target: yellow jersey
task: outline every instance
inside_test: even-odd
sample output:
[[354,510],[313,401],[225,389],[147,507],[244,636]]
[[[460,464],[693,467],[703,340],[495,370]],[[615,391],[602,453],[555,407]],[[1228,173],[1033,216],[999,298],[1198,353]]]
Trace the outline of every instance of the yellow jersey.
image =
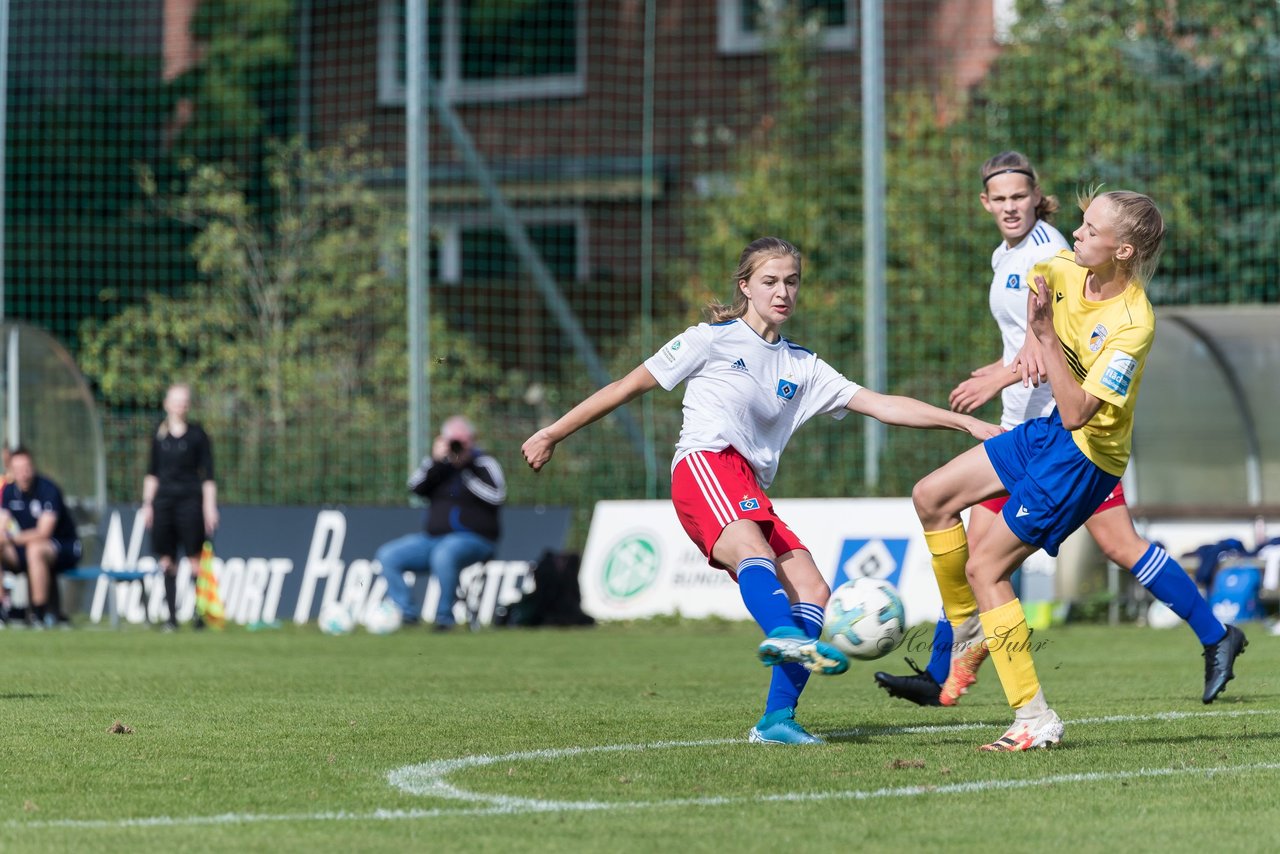
[[1102,301],[1087,300],[1083,291],[1088,269],[1075,264],[1073,252],[1064,249],[1051,258],[1036,264],[1028,278],[1034,290],[1034,276],[1043,276],[1054,294],[1053,325],[1072,374],[1084,390],[1102,401],[1102,405],[1090,421],[1072,433],[1074,441],[1087,458],[1108,473],[1122,476],[1131,454],[1133,418],[1142,375],[1155,335],[1154,311],[1142,286],[1131,282],[1118,296]]

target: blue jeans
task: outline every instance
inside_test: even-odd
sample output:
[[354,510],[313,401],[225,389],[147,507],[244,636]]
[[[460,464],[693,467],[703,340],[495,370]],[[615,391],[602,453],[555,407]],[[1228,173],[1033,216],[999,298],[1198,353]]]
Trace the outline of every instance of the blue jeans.
[[487,560],[494,554],[495,542],[470,532],[457,532],[438,536],[431,536],[424,533],[412,533],[386,543],[377,550],[376,557],[382,568],[382,576],[386,584],[388,597],[401,611],[405,618],[412,620],[420,619],[420,610],[411,603],[410,590],[403,577],[406,571],[427,572],[435,577],[439,585],[440,593],[435,619],[436,625],[454,625],[453,608],[457,598],[457,588],[461,570],[474,563]]

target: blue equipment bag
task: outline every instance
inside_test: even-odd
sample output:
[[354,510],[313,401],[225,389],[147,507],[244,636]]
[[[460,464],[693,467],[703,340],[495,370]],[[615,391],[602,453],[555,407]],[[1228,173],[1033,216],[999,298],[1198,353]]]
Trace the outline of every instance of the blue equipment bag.
[[1261,584],[1261,568],[1255,564],[1241,563],[1220,568],[1215,574],[1209,597],[1209,603],[1215,616],[1224,623],[1236,623],[1262,618],[1258,595]]

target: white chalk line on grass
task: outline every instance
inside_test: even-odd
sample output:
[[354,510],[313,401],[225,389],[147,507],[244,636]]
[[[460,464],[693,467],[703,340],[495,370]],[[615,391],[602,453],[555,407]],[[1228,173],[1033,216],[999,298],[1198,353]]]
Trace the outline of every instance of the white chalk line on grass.
[[[477,755],[428,762],[399,768],[388,773],[388,782],[405,793],[493,805],[515,811],[581,810],[607,807],[611,802],[600,805],[596,802],[552,801],[473,792],[454,785],[446,778],[458,771],[501,763],[554,760],[589,754],[629,752],[686,747],[701,747],[740,743],[742,738],[693,741],[666,741],[643,744],[627,744],[543,749],[499,755]],[[1143,715],[1116,715],[1078,719],[1065,722],[1070,725],[1088,725],[1177,720],[1190,718],[1255,716],[1280,714],[1280,710],[1218,710],[1198,712],[1160,712]],[[834,738],[876,735],[932,734],[999,727],[990,723],[959,723],[955,724],[857,728],[829,733]]]
[[[1073,783],[1096,783],[1141,779],[1280,771],[1280,761],[1206,767],[1167,767],[1108,772],[1083,772],[1026,779],[992,779],[957,783],[829,792],[795,792],[726,797],[716,796],[645,801],[553,801],[469,792],[450,784],[443,778],[460,770],[508,762],[555,760],[596,753],[627,752],[743,743],[742,738],[689,741],[674,741],[533,750],[494,756],[484,755],[429,762],[396,769],[388,774],[389,782],[404,793],[461,800],[482,806],[399,810],[379,809],[365,812],[335,811],[289,814],[228,813],[208,816],[159,816],[119,819],[8,821],[6,829],[99,829],[181,827],[282,822],[388,821],[555,812],[583,812],[719,806],[750,803],[853,801],[933,795],[969,794]],[[1086,725],[1217,717],[1230,718],[1280,714],[1279,710],[1201,711],[1197,712],[1166,712],[1143,715],[1117,715],[1071,720],[1067,724]],[[995,724],[966,723],[962,724],[863,728],[829,734],[835,736],[917,734],[989,728]]]
[[1139,779],[1199,775],[1204,777],[1260,771],[1280,771],[1280,762],[1207,767],[1150,768],[1113,772],[1086,772],[1019,780],[998,779],[932,786],[928,785],[834,792],[784,793],[753,796],[696,798],[630,802],[605,802],[583,801],[568,802],[540,801],[493,796],[489,807],[398,810],[381,809],[362,813],[337,811],[302,814],[268,814],[236,813],[208,816],[174,817],[153,817],[113,820],[62,820],[6,823],[6,829],[108,829],[198,826],[281,822],[360,821],[414,820],[451,817],[509,816],[536,812],[609,811],[688,807],[708,807],[761,802],[814,802],[979,793],[1073,783],[1096,783]]

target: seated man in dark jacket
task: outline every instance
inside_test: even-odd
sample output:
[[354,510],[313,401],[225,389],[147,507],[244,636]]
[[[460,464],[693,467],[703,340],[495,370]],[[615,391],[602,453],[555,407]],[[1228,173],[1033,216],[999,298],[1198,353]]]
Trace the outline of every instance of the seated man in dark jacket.
[[81,556],[81,545],[74,520],[65,504],[62,491],[53,481],[37,473],[31,453],[22,446],[12,449],[9,461],[10,478],[0,491],[3,514],[0,526],[0,562],[11,571],[27,575],[30,607],[27,612],[33,626],[40,628],[54,624],[60,612],[56,574],[75,566]]
[[500,509],[506,498],[504,474],[497,460],[475,446],[475,429],[463,416],[453,416],[445,421],[440,434],[433,442],[432,451],[409,480],[408,489],[430,501],[424,516],[424,531],[404,536],[382,545],[376,554],[387,586],[387,597],[401,610],[405,625],[420,621],[420,603],[411,602],[411,592],[404,578],[405,571],[428,572],[437,579],[440,591],[433,627],[440,632],[453,627],[459,575],[463,567],[492,558],[500,530]]

